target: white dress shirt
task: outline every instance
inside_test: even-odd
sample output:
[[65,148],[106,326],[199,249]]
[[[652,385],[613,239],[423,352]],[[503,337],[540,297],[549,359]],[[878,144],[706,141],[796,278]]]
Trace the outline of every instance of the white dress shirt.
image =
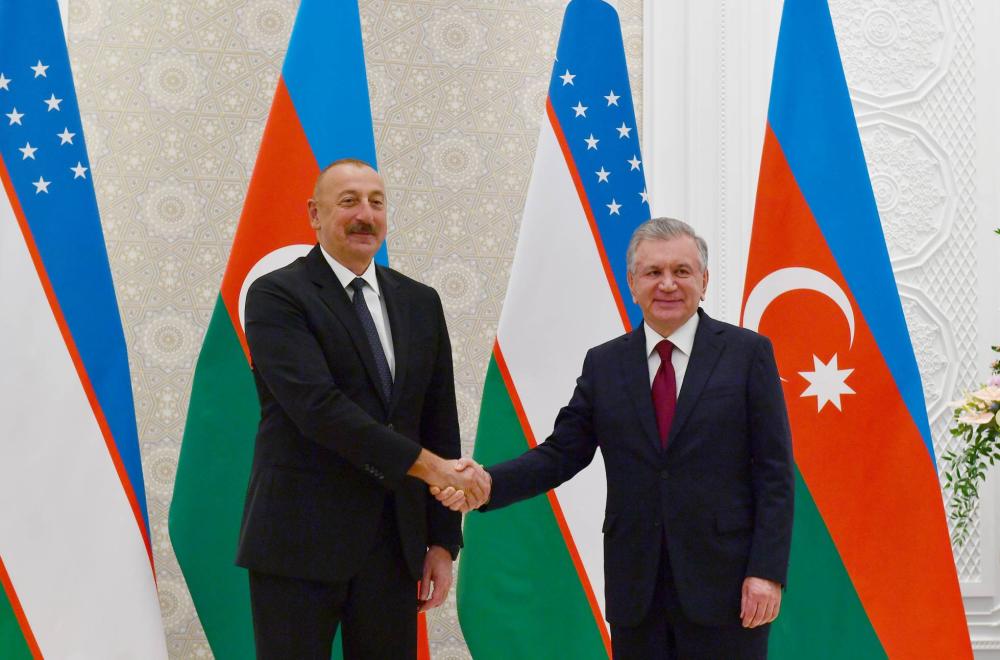
[[342,285],[346,290],[349,298],[353,301],[354,290],[351,284],[357,277],[361,277],[366,285],[363,289],[365,301],[372,316],[380,342],[389,365],[390,372],[395,380],[395,364],[391,330],[384,299],[381,295],[376,273],[374,260],[362,275],[358,276],[327,253],[321,246],[321,252]]
[[699,316],[696,312],[693,316],[668,337],[664,337],[651,328],[648,324],[644,323],[647,352],[647,361],[649,372],[649,380],[651,385],[661,362],[659,354],[656,350],[656,346],[662,339],[667,339],[675,346],[671,356],[671,362],[674,368],[676,379],[676,392],[679,397],[686,370],[689,362],[695,336],[699,321]]

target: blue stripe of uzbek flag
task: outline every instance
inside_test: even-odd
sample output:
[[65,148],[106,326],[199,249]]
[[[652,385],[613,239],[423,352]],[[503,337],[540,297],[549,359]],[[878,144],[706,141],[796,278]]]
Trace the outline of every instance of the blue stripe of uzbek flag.
[[[641,152],[618,15],[612,6],[602,0],[575,0],[567,7],[549,89],[549,97],[580,177],[602,242],[629,318],[636,319],[641,315],[628,290],[624,254],[633,229],[650,217],[649,205],[642,196],[646,189]],[[609,172],[606,183],[599,180],[598,171]],[[598,140],[594,148],[589,148],[587,140],[592,137]],[[621,207],[614,214],[608,206],[613,202]],[[640,162],[636,170],[629,161]],[[573,108],[586,107],[583,113]]]
[[[0,70],[10,81],[7,90],[0,91],[0,151],[48,277],[96,397],[108,423],[113,439],[138,503],[148,531],[148,521],[126,347],[95,196],[73,80],[57,2],[53,0],[0,3]],[[79,165],[88,168],[85,178],[76,178],[70,168]],[[37,192],[34,184],[40,178],[50,182],[47,192]],[[5,115],[15,108],[23,115],[17,125]],[[76,135],[65,145],[57,134],[66,129]],[[43,99],[62,99],[57,110],[49,110]],[[38,150],[28,159],[20,150],[28,143]],[[32,68],[39,63],[48,67],[43,75],[36,75]]]
[[[785,2],[783,19],[790,27],[781,31],[773,80],[768,121],[782,147],[792,172],[871,330],[932,459],[934,454],[921,382],[898,293],[840,60],[834,29],[825,2]],[[814,130],[821,124],[825,130]]]
[[[357,99],[368,99],[368,88],[358,6],[356,0],[338,0],[332,1],[304,0],[300,6],[282,70],[282,75],[305,134],[320,168],[348,153],[377,167],[377,161],[369,102],[361,103]],[[338,69],[352,71],[358,74],[343,77],[332,84],[322,66],[317,66],[329,57],[331,43],[337,44]],[[377,263],[388,264],[386,246],[384,242],[376,258]]]

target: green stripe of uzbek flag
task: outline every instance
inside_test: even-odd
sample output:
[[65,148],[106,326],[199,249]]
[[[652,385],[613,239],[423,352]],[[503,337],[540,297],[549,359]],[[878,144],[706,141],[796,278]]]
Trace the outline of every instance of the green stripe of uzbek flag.
[[[461,556],[457,593],[460,621],[472,655],[478,660],[518,658],[542,658],[607,659],[607,654],[591,608],[548,498],[539,496],[495,512],[468,515],[464,529],[466,547],[476,549]],[[529,446],[495,357],[490,362],[486,376],[474,455],[476,462],[491,465],[523,453]],[[496,621],[495,612],[510,612],[504,621]]]

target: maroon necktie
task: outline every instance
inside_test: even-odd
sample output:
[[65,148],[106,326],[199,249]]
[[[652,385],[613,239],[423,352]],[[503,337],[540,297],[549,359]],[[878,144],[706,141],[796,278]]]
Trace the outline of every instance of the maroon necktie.
[[676,376],[671,360],[671,356],[674,346],[669,340],[661,340],[655,347],[661,359],[660,365],[655,374],[652,384],[652,399],[656,415],[661,444],[661,448],[665,449],[676,407]]

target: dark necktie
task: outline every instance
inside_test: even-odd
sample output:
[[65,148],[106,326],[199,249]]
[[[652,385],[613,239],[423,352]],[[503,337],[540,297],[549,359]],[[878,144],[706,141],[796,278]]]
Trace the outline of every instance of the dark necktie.
[[674,346],[669,340],[662,340],[654,347],[660,356],[661,362],[652,382],[652,396],[662,448],[666,447],[676,407],[676,375],[671,361],[671,357]]
[[364,297],[363,289],[366,281],[359,277],[353,280],[350,286],[354,289],[353,306],[358,316],[372,351],[384,395],[387,402],[391,397],[392,377],[388,362],[381,342],[378,335],[373,318]]

